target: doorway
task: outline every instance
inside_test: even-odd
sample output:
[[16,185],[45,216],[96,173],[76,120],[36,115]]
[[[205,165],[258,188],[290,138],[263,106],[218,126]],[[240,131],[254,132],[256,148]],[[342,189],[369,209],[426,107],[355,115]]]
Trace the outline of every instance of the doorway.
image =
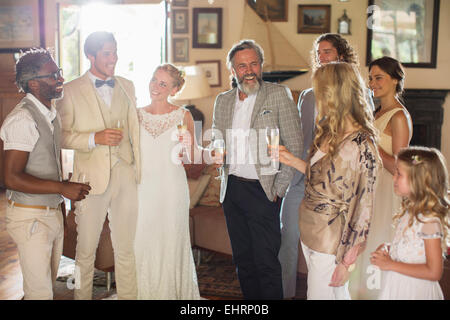
[[90,67],[89,61],[85,56],[83,50],[84,41],[89,34],[95,31],[108,31],[113,33],[117,42],[119,60],[117,64],[115,73],[134,82],[136,90],[137,106],[142,107],[150,103],[148,87],[152,71],[164,61],[165,49],[165,29],[166,17],[164,0],[159,4],[110,4],[94,3],[83,5],[69,5],[59,4],[59,28],[58,51],[59,63],[64,72],[65,81],[69,81],[85,73]]

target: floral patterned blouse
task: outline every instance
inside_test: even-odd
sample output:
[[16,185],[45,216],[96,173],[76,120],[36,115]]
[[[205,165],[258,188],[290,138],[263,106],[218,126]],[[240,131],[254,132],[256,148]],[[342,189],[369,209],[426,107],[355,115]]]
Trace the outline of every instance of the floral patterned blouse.
[[340,263],[345,255],[353,246],[365,243],[369,230],[374,200],[377,171],[382,165],[375,142],[370,135],[362,131],[357,131],[346,137],[338,147],[339,151],[332,157],[323,157],[316,162],[312,166],[308,165],[306,169],[306,179],[305,196],[299,208],[299,224],[301,241],[309,248],[319,252],[336,255],[336,263]]

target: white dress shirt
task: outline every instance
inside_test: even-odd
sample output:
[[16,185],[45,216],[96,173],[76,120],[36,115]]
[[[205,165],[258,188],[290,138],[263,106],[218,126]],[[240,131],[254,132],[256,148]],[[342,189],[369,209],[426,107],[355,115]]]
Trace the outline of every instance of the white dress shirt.
[[[88,75],[96,91],[108,108],[110,108],[112,99],[113,91],[115,89],[106,84],[102,86],[97,88],[95,85],[95,80],[99,80],[103,81],[103,79],[98,78],[89,71],[88,70]],[[104,80],[106,81],[112,79],[111,76]]]
[[[103,86],[97,88],[95,85],[95,81],[98,79],[103,81],[103,79],[98,78],[89,71],[88,70],[88,75],[96,91],[107,107],[110,108],[111,106],[113,91],[115,89],[107,85],[103,85]],[[92,149],[96,147],[95,140],[95,132],[94,132],[90,134],[89,141],[89,149]],[[109,80],[113,78],[109,77],[105,80]]]
[[[23,103],[19,103],[5,119],[0,130],[0,137],[4,143],[4,150],[15,150],[28,152],[32,152],[40,136],[35,121],[27,109],[22,108]],[[61,126],[61,120],[52,102],[50,110],[38,100],[35,96],[28,92],[25,97],[32,101],[35,106],[43,115],[52,133],[54,132],[53,120],[57,119],[58,122]]]
[[242,101],[239,98],[239,90],[237,90],[236,99],[236,103],[234,111],[232,126],[233,133],[229,142],[230,146],[228,148],[230,157],[229,161],[230,165],[229,170],[229,174],[249,179],[259,179],[257,173],[255,166],[255,162],[252,158],[250,150],[249,141],[251,118],[255,103],[257,94],[250,95]]

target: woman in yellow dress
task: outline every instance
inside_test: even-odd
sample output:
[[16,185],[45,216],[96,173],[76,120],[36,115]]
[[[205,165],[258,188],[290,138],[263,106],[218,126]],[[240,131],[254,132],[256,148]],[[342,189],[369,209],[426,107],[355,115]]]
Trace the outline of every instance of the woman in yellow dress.
[[370,265],[370,254],[375,251],[380,243],[389,243],[392,239],[394,231],[392,218],[400,210],[401,198],[394,193],[393,184],[393,178],[395,163],[395,157],[402,148],[408,147],[412,136],[412,123],[410,115],[399,99],[403,89],[405,75],[404,70],[400,62],[390,57],[382,57],[370,63],[369,68],[369,85],[373,93],[374,98],[379,99],[380,105],[375,111],[375,118],[374,125],[379,131],[379,139],[378,150],[383,162],[383,169],[379,172],[375,197],[375,205],[369,234],[366,249],[359,259],[356,269],[350,280],[350,290],[353,299],[377,299],[381,282],[381,274],[378,269]]

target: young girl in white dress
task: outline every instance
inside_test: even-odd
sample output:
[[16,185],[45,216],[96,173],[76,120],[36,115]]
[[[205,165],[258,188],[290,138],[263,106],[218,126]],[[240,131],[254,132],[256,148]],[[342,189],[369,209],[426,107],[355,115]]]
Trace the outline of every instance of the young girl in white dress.
[[448,172],[445,165],[445,159],[439,151],[433,148],[417,147],[409,147],[401,151],[397,158],[394,179],[394,189],[396,194],[403,197],[401,213],[394,217],[396,224],[395,234],[391,244],[381,244],[371,257],[371,263],[383,270],[379,300],[393,300],[397,299],[406,300],[443,300],[443,294],[438,282],[443,274],[443,254],[446,250],[446,238],[449,225],[448,223],[450,202],[448,196]]

